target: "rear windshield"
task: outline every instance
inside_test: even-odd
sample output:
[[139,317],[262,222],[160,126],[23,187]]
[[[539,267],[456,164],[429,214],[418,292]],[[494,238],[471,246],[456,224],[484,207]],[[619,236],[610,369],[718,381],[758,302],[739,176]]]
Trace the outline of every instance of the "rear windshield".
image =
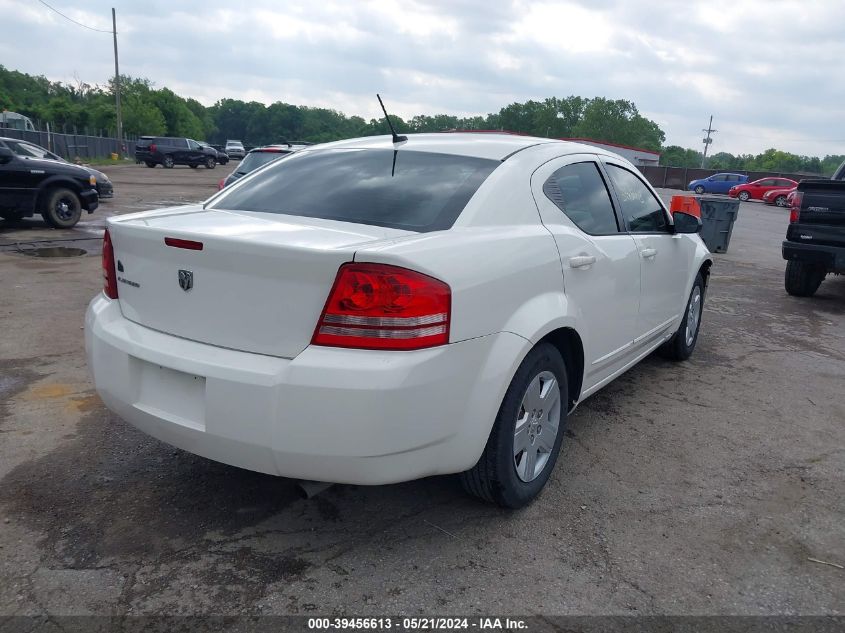
[[423,232],[450,228],[479,186],[500,163],[489,159],[405,150],[337,149],[301,153],[265,169],[243,184],[234,188],[210,205],[209,208],[265,212],[366,224]]
[[242,160],[235,173],[246,174],[272,161],[287,155],[291,152],[264,152],[251,152]]

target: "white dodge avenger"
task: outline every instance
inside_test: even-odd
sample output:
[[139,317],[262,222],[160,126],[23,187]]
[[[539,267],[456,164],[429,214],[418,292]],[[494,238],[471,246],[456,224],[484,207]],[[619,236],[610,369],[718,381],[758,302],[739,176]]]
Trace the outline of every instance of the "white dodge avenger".
[[458,472],[468,492],[509,508],[525,505],[541,491],[556,463],[568,415],[577,404],[657,349],[676,360],[688,359],[696,344],[712,258],[698,235],[700,219],[679,212],[671,216],[637,169],[620,157],[586,145],[520,136],[492,134],[422,134],[396,142],[389,136],[344,141],[306,149],[260,169],[201,204],[109,218],[103,245],[104,291],[92,300],[86,315],[86,352],[98,393],[109,408],[147,434],[190,452],[242,468],[297,479],[360,484],[382,484]]

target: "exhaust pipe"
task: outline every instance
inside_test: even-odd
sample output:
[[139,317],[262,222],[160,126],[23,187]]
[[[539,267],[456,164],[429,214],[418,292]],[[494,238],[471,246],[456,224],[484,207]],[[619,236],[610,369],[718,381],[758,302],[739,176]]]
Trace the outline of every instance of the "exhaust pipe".
[[298,480],[296,483],[297,489],[302,499],[310,499],[332,486],[335,484],[328,482],[323,482],[307,480]]

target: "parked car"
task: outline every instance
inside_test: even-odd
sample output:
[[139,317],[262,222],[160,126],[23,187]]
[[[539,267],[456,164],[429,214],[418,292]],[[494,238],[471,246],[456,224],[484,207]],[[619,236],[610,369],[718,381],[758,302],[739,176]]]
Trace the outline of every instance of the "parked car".
[[813,296],[828,274],[845,274],[845,161],[830,180],[820,179],[802,180],[790,197],[790,215],[786,238],[782,245],[782,256],[787,262],[785,273],[785,289],[789,294],[804,297]]
[[20,156],[5,146],[0,148],[0,217],[6,220],[15,221],[39,213],[47,223],[55,228],[70,228],[78,222],[84,209],[89,213],[97,209],[99,200],[96,188],[96,179],[84,168],[60,161]]
[[747,182],[748,177],[742,174],[726,173],[719,173],[706,178],[691,181],[688,186],[688,190],[693,191],[697,194],[727,194],[731,187]]
[[[58,161],[69,164],[71,164],[60,156],[42,147],[30,142],[12,138],[0,137],[0,147],[7,147],[19,156],[26,158],[35,158]],[[96,189],[98,193],[99,199],[112,198],[114,194],[114,187],[108,176],[104,173],[89,166],[82,165],[80,166],[96,178]]]
[[217,151],[210,147],[204,147],[194,140],[182,137],[162,137],[142,136],[136,143],[135,157],[137,162],[143,162],[148,167],[153,168],[159,164],[166,168],[172,168],[176,165],[187,165],[193,169],[201,165],[213,170],[217,163]]
[[751,182],[731,187],[728,193],[729,197],[734,197],[744,202],[750,199],[762,200],[764,194],[774,189],[787,189],[795,187],[799,183],[790,179],[779,177],[767,177]]
[[[106,405],[130,423],[164,442],[221,462],[261,472],[307,480],[361,484],[384,484],[440,474],[459,473],[468,492],[506,507],[524,506],[542,490],[559,455],[567,417],[576,405],[657,349],[676,361],[688,358],[695,349],[712,257],[699,236],[700,219],[684,213],[669,214],[657,194],[631,163],[598,147],[513,135],[419,134],[395,143],[390,136],[349,140],[303,150],[258,171],[200,205],[109,217],[103,243],[104,289],[88,306],[85,329],[87,356],[97,390]],[[683,391],[676,372],[657,379],[664,389]]]
[[245,157],[238,165],[235,171],[225,178],[220,180],[218,184],[218,189],[222,189],[249,173],[262,166],[270,162],[305,148],[305,144],[287,144],[272,145],[253,149],[248,152]]
[[226,140],[225,150],[229,157],[232,158],[239,159],[239,160],[244,158],[246,153],[245,149],[241,141],[235,140]]
[[223,165],[228,164],[230,159],[227,153],[205,142],[200,141],[198,142],[201,147],[213,150],[217,160],[217,164]]
[[788,206],[788,196],[797,189],[793,187],[791,188],[773,189],[767,192],[763,195],[762,199],[765,204],[778,206],[780,207],[784,207]]

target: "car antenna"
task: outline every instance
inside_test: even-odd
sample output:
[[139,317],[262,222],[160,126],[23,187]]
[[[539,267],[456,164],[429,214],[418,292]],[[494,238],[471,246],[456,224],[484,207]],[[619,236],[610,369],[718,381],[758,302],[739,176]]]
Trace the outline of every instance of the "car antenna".
[[377,97],[385,116],[385,118],[392,133],[393,143],[398,143],[404,141],[408,141],[407,136],[397,134],[390,118],[388,114],[381,98],[379,94],[377,94]]

